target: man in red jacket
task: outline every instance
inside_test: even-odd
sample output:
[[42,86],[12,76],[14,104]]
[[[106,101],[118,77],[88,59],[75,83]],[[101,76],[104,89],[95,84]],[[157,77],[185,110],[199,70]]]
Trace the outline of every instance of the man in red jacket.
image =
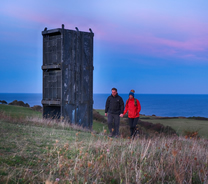
[[134,96],[135,91],[133,90],[131,90],[129,94],[129,98],[126,102],[125,109],[123,115],[122,114],[119,116],[123,117],[128,111],[129,126],[130,125],[131,138],[134,138],[136,131],[136,126],[138,122],[140,114],[139,113],[141,110],[141,106],[139,100],[137,100]]

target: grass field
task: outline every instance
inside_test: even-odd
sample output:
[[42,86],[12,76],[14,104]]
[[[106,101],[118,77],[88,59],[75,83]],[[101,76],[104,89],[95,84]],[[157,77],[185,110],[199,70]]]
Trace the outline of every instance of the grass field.
[[[28,117],[32,118],[33,117],[38,118],[42,118],[42,113],[35,111],[29,108],[17,106],[5,105],[0,104],[0,112],[6,113],[4,114],[13,118],[20,119]],[[103,131],[105,128],[107,131],[107,125],[103,123],[95,121],[93,121],[93,127],[92,127],[94,131],[99,132]]]
[[0,104],[0,112],[4,112],[6,115],[16,118],[24,118],[28,116],[33,117],[41,117],[41,113],[36,111],[33,111],[32,109],[24,107],[16,106],[8,105],[4,105]]
[[146,121],[154,123],[160,123],[166,126],[169,126],[176,130],[176,131],[179,135],[183,135],[184,131],[197,131],[199,135],[199,136],[203,137],[208,138],[208,121],[206,120],[202,120],[184,119],[149,119],[142,119],[142,121]]
[[107,137],[103,130],[105,126],[97,121],[94,126],[95,132],[90,132],[78,127],[62,126],[49,121],[41,120],[41,113],[30,111],[30,109],[0,105],[0,183],[44,183],[48,184],[67,183],[92,183],[96,184],[101,183],[113,184],[148,183],[158,184],[163,183],[188,183],[199,184],[208,182],[208,140],[203,138],[199,139],[187,139],[181,136],[157,136],[150,138],[139,137],[134,140],[124,139],[114,139]]
[[[187,119],[189,118],[183,119],[178,118],[166,119],[158,119],[157,117],[151,116],[150,117],[144,116],[140,116],[140,119],[143,121],[145,121],[156,124],[156,123],[160,123],[166,126],[169,126],[176,130],[176,131],[179,135],[183,135],[184,131],[198,131],[199,135],[199,136],[203,137],[208,138],[208,120],[203,120]],[[102,115],[104,115],[104,110],[96,110]]]

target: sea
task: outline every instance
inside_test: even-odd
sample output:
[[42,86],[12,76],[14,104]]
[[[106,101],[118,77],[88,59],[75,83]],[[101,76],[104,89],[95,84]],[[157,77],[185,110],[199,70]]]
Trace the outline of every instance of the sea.
[[[141,114],[148,115],[152,115],[170,117],[176,117],[180,116],[187,117],[204,117],[208,118],[208,95],[186,94],[135,94],[135,98],[139,99],[141,106]],[[41,105],[42,94],[32,93],[0,93],[0,100],[4,100],[9,103],[15,100],[22,101],[29,104],[31,107],[35,105]],[[95,109],[105,109],[105,104],[107,97],[111,94],[94,94],[93,97],[94,102],[93,107]],[[125,103],[128,98],[128,94],[119,94],[123,99]]]

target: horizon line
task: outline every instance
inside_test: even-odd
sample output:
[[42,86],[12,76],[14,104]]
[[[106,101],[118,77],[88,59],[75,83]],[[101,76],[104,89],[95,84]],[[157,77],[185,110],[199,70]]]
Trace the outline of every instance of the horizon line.
[[[207,93],[135,93],[135,95],[208,95]],[[17,92],[0,92],[0,94],[43,94],[41,93],[33,93]],[[96,94],[112,94],[110,93],[93,93],[93,95]],[[129,92],[125,93],[117,93],[120,94],[128,94]]]

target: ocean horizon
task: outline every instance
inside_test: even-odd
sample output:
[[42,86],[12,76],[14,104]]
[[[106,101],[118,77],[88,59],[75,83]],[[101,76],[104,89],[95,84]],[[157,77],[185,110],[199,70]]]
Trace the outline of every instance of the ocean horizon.
[[[142,109],[140,113],[147,115],[152,115],[170,117],[176,117],[180,116],[187,117],[199,116],[208,118],[208,94],[135,94],[135,98],[137,98],[140,102]],[[31,107],[35,105],[42,105],[41,103],[42,97],[42,93],[0,93],[0,100],[5,100],[9,103],[15,100],[22,101],[29,104]],[[95,109],[105,109],[105,104],[107,97],[111,94],[93,94],[93,98],[94,102],[93,107]],[[123,99],[125,103],[128,98],[128,94],[119,94]]]

